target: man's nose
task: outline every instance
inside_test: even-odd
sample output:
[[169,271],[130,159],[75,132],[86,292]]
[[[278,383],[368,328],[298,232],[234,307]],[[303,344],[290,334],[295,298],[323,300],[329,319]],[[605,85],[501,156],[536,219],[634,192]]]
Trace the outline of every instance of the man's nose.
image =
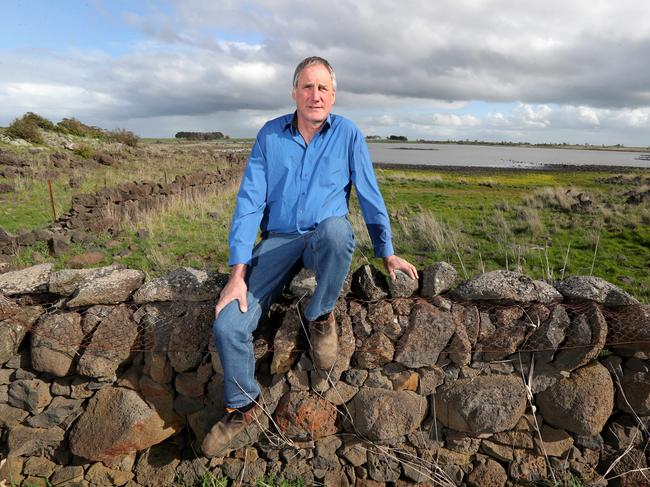
[[319,98],[319,91],[318,87],[313,87],[310,91],[310,96],[312,99],[316,99]]

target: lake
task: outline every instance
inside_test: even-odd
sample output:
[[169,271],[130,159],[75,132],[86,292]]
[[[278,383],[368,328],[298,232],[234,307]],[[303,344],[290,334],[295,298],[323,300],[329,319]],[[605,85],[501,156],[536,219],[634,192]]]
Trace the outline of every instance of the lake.
[[650,160],[640,160],[639,157],[648,157],[650,150],[645,153],[622,151],[607,151],[509,146],[493,146],[442,144],[426,144],[368,143],[373,162],[437,166],[493,167],[498,168],[538,168],[555,165],[588,166],[620,166],[650,168]]

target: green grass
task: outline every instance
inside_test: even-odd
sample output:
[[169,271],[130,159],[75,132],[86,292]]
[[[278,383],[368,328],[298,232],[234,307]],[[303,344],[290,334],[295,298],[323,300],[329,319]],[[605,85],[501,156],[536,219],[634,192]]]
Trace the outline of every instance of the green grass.
[[[229,485],[240,485],[236,482],[230,482],[228,478],[222,477],[217,478],[209,472],[207,472],[195,483],[186,482],[182,479],[178,479],[174,482],[173,487],[226,487]],[[268,475],[263,478],[257,479],[255,483],[255,487],[304,487],[304,481],[300,480],[293,481],[285,480],[278,480],[272,475]]]

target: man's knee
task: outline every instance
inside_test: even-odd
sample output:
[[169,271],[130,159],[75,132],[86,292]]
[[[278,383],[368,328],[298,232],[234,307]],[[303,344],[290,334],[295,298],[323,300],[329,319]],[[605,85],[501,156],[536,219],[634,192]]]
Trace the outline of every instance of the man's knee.
[[319,232],[319,244],[335,248],[345,252],[352,252],[354,248],[354,234],[351,226],[348,220],[344,217],[333,216],[326,219],[319,223],[317,231]]
[[245,333],[240,326],[243,321],[243,314],[240,310],[238,300],[234,300],[226,305],[220,312],[218,316],[213,323],[213,335],[217,341],[227,341],[235,338],[239,335]]

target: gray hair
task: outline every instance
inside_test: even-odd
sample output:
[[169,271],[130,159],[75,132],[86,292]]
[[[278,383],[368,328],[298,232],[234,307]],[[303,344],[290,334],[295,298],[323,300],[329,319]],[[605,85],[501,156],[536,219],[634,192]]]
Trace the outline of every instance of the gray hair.
[[329,62],[325,59],[321,57],[315,56],[311,56],[313,57],[308,57],[299,63],[294,72],[293,81],[293,87],[296,89],[300,73],[306,68],[310,66],[319,64],[325,67],[329,72],[331,76],[333,89],[335,92],[337,86],[335,73],[332,67]]

